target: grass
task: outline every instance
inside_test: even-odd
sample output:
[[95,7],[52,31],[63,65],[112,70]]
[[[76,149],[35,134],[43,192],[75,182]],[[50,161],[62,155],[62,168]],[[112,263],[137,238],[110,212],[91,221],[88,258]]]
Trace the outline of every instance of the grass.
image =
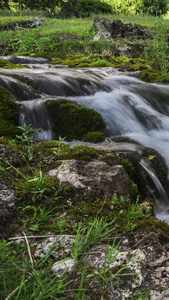
[[[22,54],[55,57],[64,54],[79,54],[83,55],[93,53],[97,53],[101,54],[105,48],[110,55],[112,51],[112,45],[104,40],[96,41],[91,41],[96,32],[92,27],[94,18],[94,15],[90,17],[81,19],[73,18],[63,20],[55,18],[47,20],[41,23],[41,27],[35,28],[24,30],[15,29],[15,31],[9,30],[0,32],[0,48],[1,50],[0,55],[10,55],[8,54],[17,55]],[[147,26],[151,29],[157,18],[152,16],[142,15],[131,16],[127,15],[107,15],[106,17],[111,20],[119,19],[126,23],[136,23],[143,26]],[[12,22],[16,23],[22,20],[28,19],[28,16],[6,17],[1,17],[0,24],[7,24]],[[167,17],[163,19],[165,25],[169,30],[169,20]]]
[[[118,252],[119,243],[116,243],[115,238],[111,246],[108,244],[103,263],[103,267],[97,270],[92,269],[88,266],[82,266],[88,249],[96,242],[101,242],[101,239],[111,232],[114,229],[107,229],[111,224],[106,223],[106,220],[95,218],[88,227],[82,230],[80,222],[78,228],[74,243],[71,250],[72,257],[75,263],[73,274],[69,274],[64,271],[59,276],[55,275],[50,271],[54,261],[51,256],[52,252],[58,251],[59,246],[52,245],[48,252],[39,259],[35,258],[33,254],[35,248],[34,244],[29,244],[26,234],[23,231],[23,243],[7,242],[4,241],[0,242],[1,257],[0,258],[0,272],[2,275],[2,280],[0,284],[0,295],[7,298],[1,298],[6,300],[12,299],[17,300],[22,299],[27,300],[40,299],[84,299],[85,292],[89,288],[83,287],[85,279],[90,278],[90,281],[97,280],[100,287],[97,293],[98,300],[103,297],[107,291],[117,284],[117,280],[121,275],[125,276],[134,275],[129,268],[133,263],[134,255],[122,266],[118,269],[111,272],[107,275],[110,266],[116,259]],[[81,279],[78,287],[75,288],[74,281],[76,281],[80,274]],[[127,269],[127,273],[122,272]],[[62,260],[58,262],[63,262],[66,260]]]
[[[115,261],[118,250],[120,237],[124,237],[126,233],[132,235],[136,234],[139,240],[139,232],[146,234],[145,231],[154,230],[164,229],[164,222],[160,222],[160,227],[155,220],[155,227],[148,215],[144,215],[137,198],[136,202],[124,197],[118,197],[115,193],[111,199],[99,198],[95,198],[91,194],[89,198],[81,193],[76,194],[74,190],[67,186],[59,185],[56,180],[52,181],[46,174],[49,169],[57,167],[60,159],[70,159],[70,155],[76,154],[73,158],[77,157],[77,151],[93,151],[88,147],[72,147],[66,144],[62,144],[63,139],[51,142],[47,142],[31,147],[31,160],[28,159],[30,154],[28,150],[30,146],[29,128],[27,128],[24,136],[20,136],[17,146],[17,151],[20,152],[20,158],[22,162],[19,168],[14,167],[1,153],[0,157],[2,162],[0,177],[2,183],[8,182],[16,192],[16,211],[10,227],[13,231],[13,235],[21,231],[24,235],[25,243],[20,243],[8,242],[1,239],[0,244],[1,257],[0,258],[0,273],[2,280],[0,283],[0,296],[2,296],[2,300],[7,299],[18,300],[39,299],[77,299],[82,300],[90,287],[87,285],[87,281],[97,283],[97,294],[95,299],[107,299],[105,295],[112,287],[116,289],[117,279],[124,277],[133,276],[130,269],[126,269],[132,265],[132,259],[117,268],[113,267],[110,271],[108,266]],[[54,235],[59,234],[75,234],[75,243],[68,249],[71,256],[75,262],[75,268],[72,274],[57,277],[51,272],[51,268],[54,262],[50,255],[53,250],[57,251],[56,247],[51,249],[41,260],[34,257],[36,242],[29,246],[26,240],[26,235],[49,235],[49,233]],[[88,250],[94,246],[101,243],[108,245],[106,249],[105,258],[102,268],[95,272],[92,267],[84,266],[84,261]],[[136,295],[135,299],[146,299],[147,293],[143,293]],[[101,154],[98,150],[98,154],[107,156],[107,152],[102,151]],[[166,232],[168,232],[168,226],[166,223]],[[65,259],[65,253],[60,259]],[[16,146],[13,140],[11,145]],[[38,169],[40,164],[41,170]],[[24,148],[23,141],[25,142]]]

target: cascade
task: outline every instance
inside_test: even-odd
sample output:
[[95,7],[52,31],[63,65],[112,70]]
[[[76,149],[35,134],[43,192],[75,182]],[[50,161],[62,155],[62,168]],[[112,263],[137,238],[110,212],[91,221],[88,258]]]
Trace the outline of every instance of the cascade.
[[150,177],[153,182],[155,187],[159,194],[156,197],[155,193],[150,191],[153,197],[156,201],[156,217],[162,220],[167,220],[165,221],[169,222],[169,213],[168,208],[169,200],[167,195],[163,187],[156,174],[155,170],[153,170],[153,169],[148,162],[143,159],[141,159],[140,164],[146,171],[147,173]]
[[[120,136],[128,137],[138,142],[143,146],[154,148],[165,158],[167,165],[169,165],[169,85],[145,83],[139,80],[136,75],[129,73],[125,74],[113,68],[70,69],[57,66],[47,65],[45,60],[43,61],[34,59],[33,62],[19,57],[18,61],[24,64],[26,61],[31,64],[29,69],[4,69],[0,77],[0,84],[8,89],[13,96],[13,98],[21,104],[21,114],[20,123],[32,124],[33,128],[42,128],[39,134],[40,139],[45,140],[52,140],[53,137],[50,122],[43,102],[49,99],[51,100],[63,97],[75,102],[82,106],[92,108],[100,113],[106,125],[106,132],[109,137]],[[164,202],[164,207],[169,201],[156,175],[144,161],[139,162],[152,179]]]

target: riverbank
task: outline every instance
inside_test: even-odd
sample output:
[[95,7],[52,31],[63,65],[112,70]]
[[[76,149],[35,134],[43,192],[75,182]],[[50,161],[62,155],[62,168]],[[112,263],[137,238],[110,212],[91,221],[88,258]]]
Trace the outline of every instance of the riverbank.
[[[0,55],[31,55],[52,57],[56,57],[64,55],[77,54],[84,56],[92,54],[107,54],[114,55],[115,46],[121,46],[126,45],[126,39],[122,38],[115,38],[112,44],[104,39],[98,41],[94,41],[93,38],[98,31],[92,27],[95,16],[92,17],[79,19],[74,18],[68,19],[44,19],[37,28],[15,28],[15,30],[2,30],[0,33],[0,48],[1,50]],[[153,29],[153,24],[160,20],[168,30],[169,26],[169,22],[168,19],[159,18],[143,15],[134,16],[114,15],[106,15],[106,18],[112,21],[119,20],[126,24],[132,23],[133,24],[138,24],[142,26],[146,26],[151,32]],[[1,25],[6,26],[12,22],[19,25],[20,19],[16,17],[11,19],[8,17],[3,17],[1,21]],[[146,46],[151,48],[151,41],[146,40]],[[144,45],[145,41],[141,40],[137,41],[140,46]],[[31,19],[37,20],[36,17]],[[23,16],[21,20],[23,22]],[[28,20],[27,16],[25,20]],[[132,38],[130,42],[133,42]]]

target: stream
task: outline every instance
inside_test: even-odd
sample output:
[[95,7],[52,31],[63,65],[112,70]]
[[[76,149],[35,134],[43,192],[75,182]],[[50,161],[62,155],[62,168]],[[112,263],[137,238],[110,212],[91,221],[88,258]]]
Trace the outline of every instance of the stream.
[[[159,152],[165,158],[167,166],[169,166],[169,85],[146,83],[139,80],[137,72],[133,73],[125,73],[113,68],[96,68],[70,69],[65,66],[53,65],[47,64],[47,60],[38,58],[34,59],[22,57],[6,57],[10,62],[29,65],[29,69],[1,69],[0,80],[0,84],[10,91],[14,100],[20,103],[21,107],[20,120],[20,124],[32,124],[32,128],[41,128],[39,134],[40,140],[52,140],[53,136],[49,118],[45,109],[44,101],[51,100],[63,97],[77,103],[82,106],[94,109],[100,113],[106,125],[106,133],[109,139],[101,144],[93,147],[112,148],[111,138],[117,136],[127,137],[138,142],[143,146],[153,148]],[[169,223],[169,217],[167,210],[169,207],[169,200],[155,173],[148,166],[141,162],[141,164],[150,177],[153,176],[155,185],[160,192],[161,196],[166,204],[164,209],[157,214],[160,219],[164,219]],[[25,80],[18,80],[22,78]]]

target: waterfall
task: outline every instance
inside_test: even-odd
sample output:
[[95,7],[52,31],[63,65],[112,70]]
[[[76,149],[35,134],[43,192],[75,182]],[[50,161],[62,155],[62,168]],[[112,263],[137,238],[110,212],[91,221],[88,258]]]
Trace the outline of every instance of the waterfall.
[[94,95],[88,96],[74,97],[74,100],[81,105],[92,108],[99,112],[102,116],[107,128],[107,132],[109,136],[114,136],[119,135],[128,137],[138,142],[144,146],[153,148],[160,152],[166,160],[167,164],[169,164],[169,86],[167,85],[148,84],[141,81],[139,79],[126,76],[117,76],[116,75],[105,79],[104,83],[109,85],[111,87],[111,91],[107,93],[103,91],[95,93]]
[[[159,152],[165,159],[168,166],[169,164],[169,85],[146,83],[139,80],[136,75],[129,73],[125,74],[113,68],[96,68],[70,69],[65,67],[61,68],[58,66],[47,65],[45,60],[36,59],[30,60],[20,58],[12,60],[24,63],[34,63],[27,69],[3,69],[0,75],[0,84],[8,89],[11,93],[14,99],[18,101],[21,105],[21,110],[20,123],[32,124],[33,128],[41,128],[39,134],[40,140],[52,140],[53,136],[49,119],[45,108],[44,101],[56,99],[63,97],[75,102],[82,106],[94,109],[100,113],[106,125],[106,132],[109,137],[119,136],[128,137],[138,142],[143,146],[153,148]],[[165,207],[168,199],[154,171],[143,160],[140,163],[144,169],[150,176],[163,200],[166,218],[169,219]],[[157,212],[160,217],[164,217],[161,212]],[[8,57],[9,61],[13,58]]]
[[32,128],[34,129],[38,129],[39,128],[40,130],[37,135],[40,141],[41,140],[46,141],[50,141],[53,139],[52,130],[49,118],[44,104],[42,100],[40,99],[39,99],[35,101],[20,102],[21,106],[20,117],[20,124],[22,127],[24,123],[25,124],[27,125],[32,124]]
[[169,222],[169,213],[168,209],[169,201],[168,197],[162,185],[157,176],[155,171],[145,159],[141,159],[140,164],[145,170],[153,182],[156,189],[158,191],[158,195],[154,195],[156,194],[153,192],[151,192],[151,193],[153,197],[156,201],[156,217],[162,220],[167,220],[165,221]]

